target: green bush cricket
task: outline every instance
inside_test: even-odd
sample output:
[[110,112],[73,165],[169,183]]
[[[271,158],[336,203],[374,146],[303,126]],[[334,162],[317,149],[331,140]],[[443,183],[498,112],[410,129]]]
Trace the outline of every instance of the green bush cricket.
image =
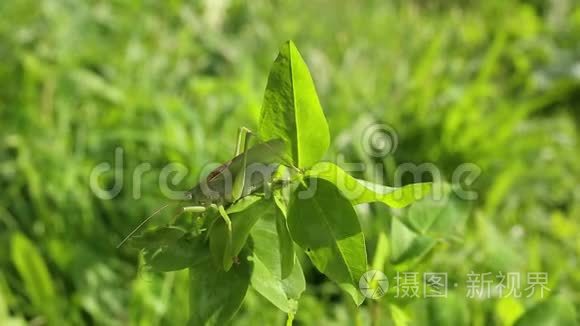
[[[184,193],[184,200],[189,206],[182,207],[174,219],[186,212],[198,214],[210,211],[217,212],[225,222],[227,231],[226,248],[230,246],[232,234],[231,221],[225,207],[261,188],[266,187],[277,167],[282,163],[294,169],[298,169],[284,157],[285,144],[282,140],[277,139],[261,142],[249,148],[250,136],[255,134],[247,128],[243,127],[239,129],[234,158],[213,170],[198,184],[190,190]],[[152,218],[171,204],[166,204],[156,210],[144,220],[120,242],[117,248],[121,247],[129,239]],[[224,268],[228,269],[231,264],[229,260],[236,257],[224,257]]]

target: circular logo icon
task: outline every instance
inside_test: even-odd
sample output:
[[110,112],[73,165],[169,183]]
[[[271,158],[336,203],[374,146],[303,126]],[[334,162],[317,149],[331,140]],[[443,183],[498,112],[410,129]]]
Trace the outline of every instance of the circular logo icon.
[[379,158],[392,154],[396,151],[398,144],[398,136],[396,130],[390,126],[385,124],[374,124],[367,127],[362,134],[362,147],[365,153],[368,155]]
[[370,270],[363,274],[359,281],[359,288],[361,292],[365,297],[376,300],[384,296],[387,291],[389,286],[387,276],[383,272],[376,270]]

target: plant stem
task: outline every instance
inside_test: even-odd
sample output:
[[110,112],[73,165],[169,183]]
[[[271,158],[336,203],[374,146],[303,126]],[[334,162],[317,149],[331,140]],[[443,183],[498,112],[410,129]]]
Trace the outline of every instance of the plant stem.
[[288,313],[287,316],[286,326],[291,326],[293,325],[294,315],[293,313]]

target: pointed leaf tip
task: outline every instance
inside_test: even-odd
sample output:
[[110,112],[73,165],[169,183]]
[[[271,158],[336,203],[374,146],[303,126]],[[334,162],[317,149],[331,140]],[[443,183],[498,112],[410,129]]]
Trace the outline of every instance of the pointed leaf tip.
[[279,54],[272,66],[269,76],[260,117],[259,134],[266,139],[282,138],[288,145],[286,154],[290,156],[298,167],[311,167],[325,155],[330,143],[330,136],[327,122],[320,104],[313,80],[307,66],[295,45],[292,41],[287,41],[282,46]]

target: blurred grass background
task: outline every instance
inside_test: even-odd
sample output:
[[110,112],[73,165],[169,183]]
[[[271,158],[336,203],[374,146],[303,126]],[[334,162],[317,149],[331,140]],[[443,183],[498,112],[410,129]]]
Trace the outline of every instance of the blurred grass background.
[[[180,162],[191,168],[190,178],[179,187],[187,189],[205,162],[226,160],[232,154],[237,127],[243,125],[255,128],[269,69],[281,42],[293,38],[309,65],[335,141],[329,158],[341,152],[353,160],[368,160],[355,150],[365,121],[385,122],[398,130],[398,150],[384,162],[388,168],[406,162],[436,164],[447,181],[460,163],[472,162],[484,171],[474,186],[480,197],[470,204],[461,242],[441,242],[414,270],[448,271],[452,280],[473,271],[544,271],[550,273],[550,296],[557,297],[565,314],[580,308],[580,217],[580,156],[577,128],[580,116],[580,5],[573,0],[531,1],[312,1],[302,2],[280,1],[89,1],[0,1],[0,325],[115,324],[155,325],[187,322],[187,272],[155,274],[140,272],[138,254],[127,248],[115,249],[115,245],[145,216],[163,202],[158,185],[159,170],[168,162]],[[309,284],[295,321],[303,325],[320,325],[364,323],[386,324],[407,318],[410,324],[509,325],[541,298],[473,300],[456,289],[446,301],[416,300],[398,303],[387,299],[363,306],[358,314],[339,290],[306,265]],[[124,149],[122,192],[112,200],[101,200],[90,192],[89,172],[100,162],[114,163],[115,148]],[[235,320],[238,325],[281,324],[285,316],[252,292]],[[391,212],[383,207],[361,210],[371,259],[382,228],[389,229]],[[143,175],[141,199],[134,199],[131,170],[142,162],[152,163],[152,170]],[[103,186],[113,187],[113,172],[104,179]],[[386,270],[395,270],[387,258],[382,261]],[[392,184],[388,169],[385,184]]]

